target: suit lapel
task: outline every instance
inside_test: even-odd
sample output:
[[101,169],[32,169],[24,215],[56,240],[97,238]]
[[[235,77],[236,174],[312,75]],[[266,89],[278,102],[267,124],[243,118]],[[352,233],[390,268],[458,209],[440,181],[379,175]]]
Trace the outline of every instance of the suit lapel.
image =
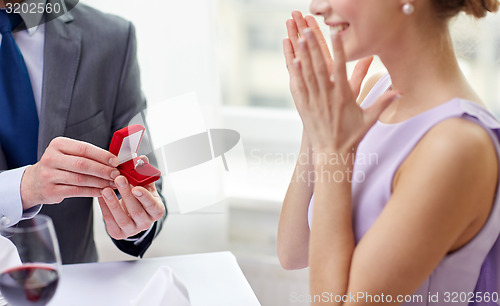
[[62,16],[45,24],[44,68],[43,77],[42,99],[40,117],[40,124],[38,146],[38,159],[44,153],[45,149],[53,138],[64,135],[68,114],[71,104],[73,91],[80,59],[81,43],[81,30],[71,24],[73,17],[69,12]]

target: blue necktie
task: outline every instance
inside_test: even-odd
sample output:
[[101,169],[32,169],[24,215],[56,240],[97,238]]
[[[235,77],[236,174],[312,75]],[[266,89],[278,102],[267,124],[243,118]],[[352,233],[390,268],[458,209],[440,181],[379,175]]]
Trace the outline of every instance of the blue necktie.
[[25,62],[12,34],[12,28],[16,28],[21,21],[21,17],[16,14],[8,14],[4,11],[0,9],[0,31],[2,38],[0,45],[0,144],[8,165],[8,169],[16,168],[37,162],[38,127],[39,125],[35,101],[27,68]]

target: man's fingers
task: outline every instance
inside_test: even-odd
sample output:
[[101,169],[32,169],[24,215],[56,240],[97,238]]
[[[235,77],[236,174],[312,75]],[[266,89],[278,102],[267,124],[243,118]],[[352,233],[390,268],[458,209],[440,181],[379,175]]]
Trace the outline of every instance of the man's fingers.
[[128,234],[134,232],[136,226],[134,220],[126,213],[117,197],[114,192],[111,188],[105,188],[102,192],[102,197],[118,226],[126,234],[124,235],[129,236]]
[[150,191],[145,188],[141,187],[134,187],[132,190],[132,194],[138,199],[141,204],[143,208],[152,219],[154,221],[158,220],[164,215],[165,209],[159,197],[154,195]]
[[159,197],[156,187],[155,183],[154,182],[147,185],[143,186],[143,188],[144,188],[148,191],[154,195],[152,196],[158,197],[159,199]]
[[50,145],[56,148],[60,151],[65,154],[76,156],[84,157],[88,159],[91,159],[104,165],[107,165],[113,167],[117,167],[119,163],[118,158],[110,152],[88,143],[63,137],[60,137],[53,139]]
[[145,155],[141,155],[139,158],[143,160],[145,163],[149,164],[149,158]]
[[134,221],[139,231],[146,230],[150,226],[153,221],[137,198],[132,192],[131,187],[125,177],[120,176],[114,181],[122,198],[122,205],[125,206],[130,216]]
[[[150,228],[154,221],[158,220],[163,216],[165,209],[157,193],[153,194],[145,188],[141,187],[131,187],[126,178],[122,176],[116,178],[115,183],[121,196],[119,201],[114,192],[111,188],[105,188],[102,192],[102,196],[99,201],[108,232],[114,239],[123,239]],[[150,162],[146,157],[144,162]],[[154,185],[150,187],[155,191]]]
[[[45,191],[45,197],[53,199],[59,198],[62,202],[62,200],[67,198],[84,197],[100,197],[102,188],[97,188],[80,186],[64,185],[60,184],[51,186],[50,190]],[[39,203],[42,204],[52,204],[50,203]],[[54,203],[53,201],[50,202]]]
[[112,186],[112,180],[108,179],[102,179],[92,176],[77,173],[66,171],[57,170],[52,174],[57,185],[58,184],[77,186],[80,186],[98,188],[103,188]]
[[103,197],[98,197],[98,201],[104,221],[105,221],[107,231],[110,236],[116,239],[121,239],[126,238],[123,233],[120,227],[119,227]]
[[118,158],[111,153],[88,143],[61,137],[58,137],[53,140],[42,158],[42,162],[53,168],[92,176],[106,180],[113,180],[119,175],[119,171],[114,167],[118,166]]
[[51,157],[47,156],[47,158],[54,168],[68,171],[97,177],[102,179],[109,180],[113,180],[120,174],[118,170],[110,166],[107,166],[94,160],[83,157],[70,155],[64,155],[62,156]]

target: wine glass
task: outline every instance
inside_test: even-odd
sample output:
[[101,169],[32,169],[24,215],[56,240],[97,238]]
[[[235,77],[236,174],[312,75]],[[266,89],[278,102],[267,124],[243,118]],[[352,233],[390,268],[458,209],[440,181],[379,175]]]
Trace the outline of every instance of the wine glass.
[[15,226],[0,229],[0,234],[11,241],[16,246],[21,263],[20,265],[12,267],[0,272],[0,290],[4,297],[10,305],[15,306],[21,305],[32,306],[39,306],[46,305],[54,295],[59,281],[59,274],[61,263],[59,248],[52,220],[48,217],[43,215],[38,215],[33,218],[21,221]]

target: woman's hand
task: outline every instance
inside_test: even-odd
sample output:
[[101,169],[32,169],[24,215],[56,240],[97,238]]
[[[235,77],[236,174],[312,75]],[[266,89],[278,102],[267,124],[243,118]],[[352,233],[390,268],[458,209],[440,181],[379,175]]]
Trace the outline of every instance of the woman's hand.
[[366,109],[360,108],[356,103],[357,95],[372,59],[370,58],[361,60],[357,66],[350,83],[347,78],[345,56],[341,37],[337,35],[332,36],[335,62],[326,53],[324,40],[319,32],[317,24],[307,17],[305,24],[309,23],[311,27],[305,28],[300,16],[294,12],[294,19],[287,22],[289,38],[284,40],[284,50],[286,61],[290,76],[291,91],[312,147],[315,152],[341,152],[350,153],[358,144],[386,107],[400,95],[396,92],[392,91],[383,94],[373,105]]
[[[292,67],[292,62],[295,57],[295,50],[299,50],[299,39],[304,36],[304,31],[307,29],[311,29],[314,33],[328,68],[329,73],[332,73],[333,69],[333,61],[325,39],[315,18],[311,15],[303,16],[301,12],[297,11],[292,11],[292,19],[287,20],[286,24],[288,36],[288,38],[284,39],[283,44],[287,68]],[[356,66],[349,82],[352,90],[355,96],[359,95],[362,83],[367,73],[372,61],[371,57],[359,60]],[[290,83],[291,91],[293,96],[299,98],[300,94],[297,90],[297,79],[291,76]]]

